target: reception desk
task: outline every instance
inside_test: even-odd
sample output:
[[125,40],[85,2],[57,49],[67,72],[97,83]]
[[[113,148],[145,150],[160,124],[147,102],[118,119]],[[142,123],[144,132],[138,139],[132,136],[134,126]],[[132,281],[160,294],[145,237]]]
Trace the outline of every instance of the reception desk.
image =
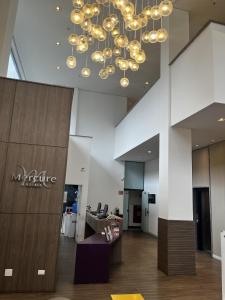
[[104,231],[104,227],[108,226],[114,220],[110,220],[104,219],[100,220],[96,217],[88,213],[87,212],[86,225],[86,231],[88,236],[85,240],[78,243],[76,253],[75,273],[74,282],[76,284],[99,283],[108,283],[110,276],[110,268],[112,264],[116,264],[121,263],[122,257],[122,234],[118,237],[107,243],[105,236],[100,233]]

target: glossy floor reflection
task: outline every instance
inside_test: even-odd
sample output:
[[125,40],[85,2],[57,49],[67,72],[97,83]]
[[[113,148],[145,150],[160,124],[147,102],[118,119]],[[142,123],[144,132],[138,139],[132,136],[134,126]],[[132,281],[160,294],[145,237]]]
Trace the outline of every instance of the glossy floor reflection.
[[137,232],[124,233],[123,250],[123,264],[113,268],[110,283],[99,285],[73,285],[74,247],[74,241],[62,237],[59,256],[58,273],[57,292],[44,294],[40,293],[36,294],[0,294],[0,300],[92,300],[110,300],[110,294],[128,294],[139,293],[143,295],[146,300],[221,300],[221,288],[220,265],[218,261],[211,259],[206,253],[197,253],[197,276],[189,276],[167,277],[157,269],[157,241],[148,235]]

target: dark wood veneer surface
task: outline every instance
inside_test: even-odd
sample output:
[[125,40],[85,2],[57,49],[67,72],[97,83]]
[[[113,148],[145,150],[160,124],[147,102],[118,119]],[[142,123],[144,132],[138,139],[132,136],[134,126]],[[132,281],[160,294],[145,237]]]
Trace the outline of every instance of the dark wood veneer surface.
[[158,233],[159,231],[158,248],[158,266],[160,270],[169,275],[193,275],[196,273],[195,264],[195,238],[194,221],[181,221],[167,220],[159,218]]
[[72,89],[60,88],[53,86],[48,86],[32,83],[18,82],[17,87],[14,107],[11,131],[10,138],[10,142],[44,145],[52,146],[67,147],[68,141],[68,136],[70,121],[70,116],[72,96]]
[[[0,245],[5,245],[5,247],[1,247],[0,256],[0,290],[6,292],[14,290],[17,291],[47,291],[54,290],[57,253],[59,234],[59,228],[61,219],[59,215],[50,215],[32,214],[28,215],[20,214],[0,214]],[[9,269],[13,269],[13,277],[4,277],[3,271],[8,268]],[[38,270],[46,270],[46,276],[38,276]]]
[[[61,213],[62,209],[64,184],[65,184],[65,168],[67,156],[67,149],[65,148],[16,144],[10,143],[8,147],[5,174],[2,186],[2,196],[0,202],[0,213],[46,213],[50,214]],[[24,166],[27,172],[35,169],[39,172],[46,170],[48,171],[47,175],[56,177],[57,179],[55,184],[48,184],[49,188],[25,187],[18,182],[13,182],[11,178],[12,174],[17,174],[17,172],[21,173],[21,169],[17,166]]]
[[0,82],[0,141],[4,141],[7,142],[9,138],[10,129],[12,116],[14,100],[15,96],[16,86],[16,81],[13,81],[5,79],[1,79]]

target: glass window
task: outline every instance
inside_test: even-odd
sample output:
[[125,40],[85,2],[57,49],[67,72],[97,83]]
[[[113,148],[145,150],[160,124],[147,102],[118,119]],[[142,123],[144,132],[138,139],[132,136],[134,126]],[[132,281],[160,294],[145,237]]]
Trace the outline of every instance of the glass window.
[[21,77],[18,70],[15,60],[13,56],[12,51],[9,58],[8,70],[7,75],[8,78],[19,79],[21,79]]

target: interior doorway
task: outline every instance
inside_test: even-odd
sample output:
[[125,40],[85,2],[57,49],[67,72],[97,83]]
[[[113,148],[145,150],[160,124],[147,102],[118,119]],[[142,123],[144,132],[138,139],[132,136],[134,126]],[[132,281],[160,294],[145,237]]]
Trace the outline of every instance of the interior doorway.
[[196,249],[200,251],[205,251],[211,254],[212,247],[211,244],[211,216],[210,205],[209,188],[194,188],[193,191],[193,212],[196,231]]
[[124,218],[123,222],[124,230],[141,230],[142,220],[142,191],[140,190],[126,190],[124,193],[124,212],[123,214]]

